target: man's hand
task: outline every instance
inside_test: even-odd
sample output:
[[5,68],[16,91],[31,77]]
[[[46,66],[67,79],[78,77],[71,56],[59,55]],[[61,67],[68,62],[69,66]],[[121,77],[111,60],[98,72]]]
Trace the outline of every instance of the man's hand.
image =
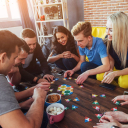
[[111,116],[110,116],[105,115],[101,117],[100,122],[101,123],[97,123],[97,126],[92,126],[95,128],[111,128],[112,124],[113,125],[117,126],[121,128],[122,126],[122,124],[121,124]]
[[19,68],[14,66],[13,65],[9,73],[8,74],[19,72]]
[[44,82],[48,82],[46,79],[42,78],[41,78],[36,82],[39,83]]
[[106,83],[110,84],[114,79],[116,77],[114,72],[111,72],[107,74],[101,82],[102,83]]
[[115,112],[109,111],[111,112],[106,112],[105,115],[111,116],[115,119],[120,122],[125,122],[123,123],[128,122],[128,114],[125,113],[121,111],[113,111]]
[[34,100],[41,98],[45,100],[47,92],[48,91],[43,90],[45,89],[39,88],[35,88],[34,91],[34,93],[32,97]]
[[37,83],[36,88],[41,88],[45,90],[45,91],[49,91],[50,85],[50,83],[48,82],[42,82],[38,84]]
[[32,99],[34,98],[31,98],[23,102],[19,103],[20,107],[23,109],[29,109],[34,100]]
[[69,77],[67,76],[72,76],[74,73],[74,71],[72,70],[67,70],[64,74],[64,78]]
[[111,100],[115,103],[117,102],[115,101],[125,101],[119,104],[124,105],[128,104],[128,95],[120,95]]
[[82,84],[88,77],[89,76],[88,72],[85,72],[83,73],[77,77],[76,83],[78,84]]
[[47,78],[46,79],[50,82],[51,81],[53,81],[54,77],[55,76],[47,74],[45,75],[44,75],[43,79]]

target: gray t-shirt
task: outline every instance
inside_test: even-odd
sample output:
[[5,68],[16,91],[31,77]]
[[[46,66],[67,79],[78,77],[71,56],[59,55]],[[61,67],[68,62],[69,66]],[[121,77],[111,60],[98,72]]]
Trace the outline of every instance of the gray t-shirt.
[[6,78],[3,74],[0,74],[0,115],[3,115],[4,114],[20,108],[20,107],[17,100],[16,99],[14,92],[11,85],[9,84]]

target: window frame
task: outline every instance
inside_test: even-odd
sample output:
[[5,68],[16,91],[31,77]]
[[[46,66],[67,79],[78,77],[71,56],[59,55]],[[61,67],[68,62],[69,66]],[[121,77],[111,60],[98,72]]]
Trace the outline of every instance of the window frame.
[[20,18],[14,19],[12,19],[11,13],[10,6],[8,2],[8,0],[5,0],[6,6],[8,17],[6,18],[0,18],[0,28],[5,28],[12,27],[21,26],[21,19]]

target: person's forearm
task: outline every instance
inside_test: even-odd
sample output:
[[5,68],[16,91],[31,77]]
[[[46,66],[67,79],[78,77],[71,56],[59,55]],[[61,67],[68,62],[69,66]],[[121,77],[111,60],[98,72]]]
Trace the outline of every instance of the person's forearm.
[[110,67],[111,66],[106,65],[103,65],[99,66],[96,68],[85,71],[87,72],[89,76],[92,75],[94,75],[102,73],[109,71]]
[[48,57],[47,62],[49,63],[53,63],[61,58],[59,53],[58,55],[54,56]]
[[75,72],[77,71],[81,69],[80,68],[82,62],[80,61],[79,61],[75,68],[71,69]]
[[19,84],[21,80],[21,76],[20,72],[18,72],[14,73],[8,74],[10,81],[13,85],[18,85]]
[[128,75],[128,68],[125,68],[125,69],[117,71],[115,71],[113,72],[115,76],[115,77],[123,75]]
[[19,101],[20,101],[24,99],[32,96],[33,95],[33,91],[35,88],[36,87],[32,87],[28,89],[20,92],[15,92],[15,96],[18,102]]
[[122,125],[122,127],[120,128],[128,128],[128,125]]
[[45,99],[41,98],[39,98],[35,100],[34,101],[31,106],[29,110],[26,115],[27,119],[31,122],[29,123],[32,124],[33,128],[40,128],[41,126],[42,121],[43,119],[44,105]]

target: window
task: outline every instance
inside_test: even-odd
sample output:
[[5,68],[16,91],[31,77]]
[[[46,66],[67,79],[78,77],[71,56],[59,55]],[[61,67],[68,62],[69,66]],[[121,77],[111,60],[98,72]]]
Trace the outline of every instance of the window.
[[14,24],[18,24],[15,22],[19,22],[21,25],[20,20],[20,15],[18,5],[17,0],[0,0],[0,23],[3,24],[1,23],[5,24],[5,21],[7,25],[7,22],[9,26],[10,23],[14,25]]

